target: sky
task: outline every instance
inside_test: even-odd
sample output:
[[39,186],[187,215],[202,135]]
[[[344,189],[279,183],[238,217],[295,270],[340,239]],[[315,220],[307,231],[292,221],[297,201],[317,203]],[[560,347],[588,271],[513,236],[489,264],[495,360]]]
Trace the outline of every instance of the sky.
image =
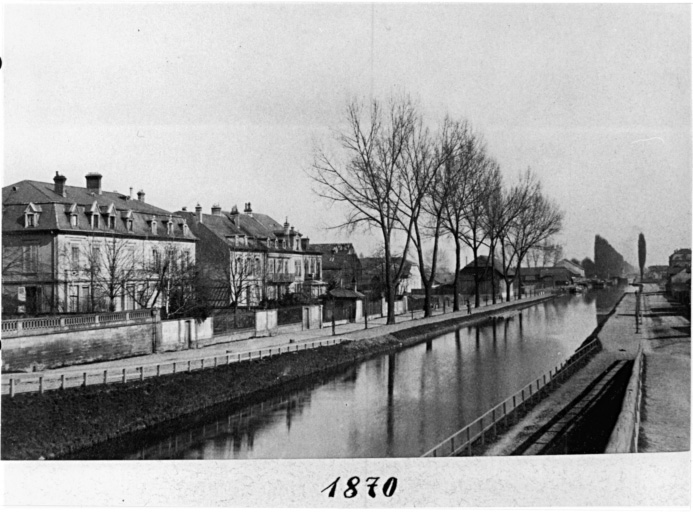
[[351,241],[358,252],[368,255],[379,245],[379,233],[360,230],[352,234],[328,229],[344,221],[345,211],[318,198],[308,173],[316,145],[328,145],[344,124],[345,105],[350,98],[383,99],[405,92],[415,98],[428,122],[435,124],[446,115],[467,120],[484,136],[509,185],[529,166],[540,177],[545,191],[565,212],[564,228],[558,239],[566,257],[593,257],[594,234],[601,234],[630,262],[637,265],[637,236],[642,231],[648,243],[647,264],[666,264],[674,249],[691,246],[691,17],[690,5],[597,4],[285,4],[162,4],[5,4],[2,46],[4,102],[3,186],[25,179],[50,182],[57,171],[66,176],[68,185],[84,186],[86,172],[101,172],[104,190],[145,190],[148,202],[173,211],[200,204],[207,213],[216,202],[225,210],[251,202],[253,210],[292,224],[313,243]]

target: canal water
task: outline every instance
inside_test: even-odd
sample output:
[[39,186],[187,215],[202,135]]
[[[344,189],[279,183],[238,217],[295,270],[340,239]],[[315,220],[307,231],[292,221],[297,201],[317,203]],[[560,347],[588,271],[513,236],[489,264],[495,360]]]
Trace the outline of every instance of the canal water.
[[245,408],[218,414],[203,425],[182,428],[176,434],[150,441],[145,446],[135,446],[118,456],[127,459],[222,459],[384,457],[417,457],[571,355],[596,327],[598,307],[604,308],[609,289],[576,296],[564,296],[531,307],[514,316],[477,326],[469,326],[393,354],[381,356],[358,364],[310,387]]

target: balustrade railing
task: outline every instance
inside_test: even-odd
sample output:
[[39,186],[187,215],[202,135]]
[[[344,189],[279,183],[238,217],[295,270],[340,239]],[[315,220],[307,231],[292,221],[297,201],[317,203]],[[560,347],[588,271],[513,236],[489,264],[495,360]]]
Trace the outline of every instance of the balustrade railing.
[[2,321],[2,334],[9,334],[22,332],[64,327],[79,326],[135,320],[150,318],[152,310],[139,310],[108,313],[104,313],[81,315],[69,315],[53,317],[46,317],[14,319]]

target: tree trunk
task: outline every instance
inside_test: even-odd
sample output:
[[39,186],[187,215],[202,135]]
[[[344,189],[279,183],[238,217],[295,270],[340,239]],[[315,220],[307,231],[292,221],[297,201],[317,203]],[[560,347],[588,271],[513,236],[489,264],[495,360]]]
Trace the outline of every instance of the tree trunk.
[[455,236],[456,248],[455,277],[454,278],[453,288],[454,292],[453,305],[453,311],[457,312],[460,310],[459,289],[459,281],[461,261],[461,245],[459,239]]
[[478,270],[477,251],[476,244],[474,244],[473,251],[473,259],[474,257],[473,266],[474,273],[475,291],[475,308],[480,307],[480,303],[479,284],[480,279],[478,275]]
[[490,251],[491,271],[491,275],[492,297],[492,304],[497,304],[496,297],[496,293],[495,270],[495,252],[492,244],[490,242]]

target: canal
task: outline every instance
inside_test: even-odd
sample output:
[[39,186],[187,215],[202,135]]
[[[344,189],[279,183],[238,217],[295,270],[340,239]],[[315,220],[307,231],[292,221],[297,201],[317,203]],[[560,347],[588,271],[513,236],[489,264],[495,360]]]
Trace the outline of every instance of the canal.
[[512,317],[467,327],[395,353],[368,360],[309,387],[242,409],[218,413],[200,425],[182,427],[173,434],[134,444],[115,456],[126,459],[217,459],[274,458],[411,457],[417,457],[537,377],[568,358],[597,326],[597,313],[613,304],[613,290],[604,290],[576,296],[564,296],[530,307]]

